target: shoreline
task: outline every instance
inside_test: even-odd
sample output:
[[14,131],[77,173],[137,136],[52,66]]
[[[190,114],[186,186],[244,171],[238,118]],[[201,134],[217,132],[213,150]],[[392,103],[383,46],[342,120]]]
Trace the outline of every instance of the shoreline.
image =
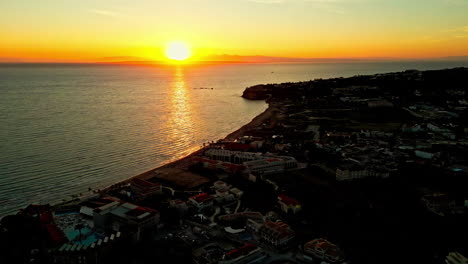
[[[130,183],[133,179],[137,178],[142,179],[147,179],[153,176],[155,171],[164,169],[169,168],[175,168],[179,164],[194,156],[196,156],[204,152],[206,146],[194,151],[187,155],[154,168],[151,169],[139,174],[117,182],[98,191],[85,195],[69,200],[57,203],[52,205],[54,208],[62,206],[84,200],[98,194],[104,194],[110,191],[118,189],[122,186]],[[273,103],[268,101],[269,100],[264,100],[268,105],[266,109],[262,112],[256,116],[249,122],[236,130],[230,133],[223,138],[217,140],[233,140],[241,136],[246,132],[251,130],[259,126],[274,115],[274,113],[279,110]],[[250,100],[252,99],[247,99],[243,98],[246,100]]]
[[[237,138],[242,135],[247,131],[251,130],[260,125],[265,121],[272,117],[274,114],[278,109],[272,102],[268,102],[268,100],[265,101],[268,105],[268,106],[264,111],[256,116],[248,123],[244,125],[238,129],[232,132],[225,137],[224,140],[232,140]],[[251,100],[249,99],[244,99],[247,100]]]
[[[244,125],[238,129],[230,133],[225,137],[217,140],[232,140],[243,135],[247,131],[251,130],[256,127],[262,124],[266,120],[270,118],[277,109],[277,108],[270,103],[267,102],[268,106],[264,111],[256,116],[248,123]],[[125,180],[118,182],[111,186],[107,187],[100,191],[104,192],[110,190],[112,186],[121,184],[125,184],[136,178],[140,178],[144,179],[146,177],[150,174],[157,170],[168,168],[174,168],[179,164],[192,157],[200,154],[204,151],[206,147],[201,148],[185,156],[152,169],[131,177]]]

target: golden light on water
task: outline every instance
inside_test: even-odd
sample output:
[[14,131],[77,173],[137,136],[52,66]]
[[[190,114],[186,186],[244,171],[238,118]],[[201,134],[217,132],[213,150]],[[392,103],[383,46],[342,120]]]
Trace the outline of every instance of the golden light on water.
[[169,116],[166,125],[170,130],[168,141],[172,145],[169,147],[174,147],[178,149],[183,149],[186,151],[180,151],[179,155],[174,156],[171,160],[175,160],[191,153],[199,149],[199,146],[193,146],[194,137],[198,133],[198,129],[194,123],[201,122],[197,117],[198,116],[197,109],[192,102],[192,91],[188,86],[185,79],[184,70],[184,66],[178,65],[173,68],[173,75],[170,86],[170,93]]
[[192,54],[189,46],[187,43],[180,41],[175,41],[168,43],[165,52],[166,57],[169,59],[177,61],[183,61],[191,57]]
[[190,92],[186,86],[183,69],[182,67],[177,67],[174,72],[173,80],[171,86],[171,102],[169,111],[170,111],[169,125],[172,129],[171,137],[175,137],[172,141],[176,144],[189,144],[188,142],[194,130],[192,116],[194,110],[191,104],[190,96]]

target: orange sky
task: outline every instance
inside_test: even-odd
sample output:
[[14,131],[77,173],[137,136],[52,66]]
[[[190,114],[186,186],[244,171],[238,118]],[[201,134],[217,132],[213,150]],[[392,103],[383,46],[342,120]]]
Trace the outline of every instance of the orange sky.
[[203,60],[224,60],[234,58],[223,54],[249,56],[258,55],[280,57],[309,58],[424,58],[468,55],[468,1],[464,0],[292,0],[177,0],[165,1],[137,0],[133,1],[113,0],[82,0],[78,1],[56,0],[16,0],[0,2],[0,62],[88,62],[149,60],[154,61],[166,60],[163,47],[170,41],[181,40],[191,46],[193,56],[192,61]]

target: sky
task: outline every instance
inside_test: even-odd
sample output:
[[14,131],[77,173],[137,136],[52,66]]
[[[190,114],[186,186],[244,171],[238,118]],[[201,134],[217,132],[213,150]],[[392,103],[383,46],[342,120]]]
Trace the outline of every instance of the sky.
[[223,60],[257,55],[275,57],[308,58],[426,58],[468,55],[468,0],[130,0],[0,0],[0,62],[98,62],[105,61],[164,60],[164,50],[166,43],[173,41],[184,41],[192,48],[193,60]]

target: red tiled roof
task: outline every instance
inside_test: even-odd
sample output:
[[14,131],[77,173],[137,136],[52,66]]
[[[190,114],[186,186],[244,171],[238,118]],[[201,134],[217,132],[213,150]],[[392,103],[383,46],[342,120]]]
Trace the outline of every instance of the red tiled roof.
[[204,203],[204,202],[212,199],[213,197],[210,195],[206,193],[201,193],[201,194],[194,196],[190,197],[190,199],[192,199],[199,203]]
[[138,217],[138,216],[143,214],[147,212],[153,214],[158,213],[158,211],[150,208],[142,207],[138,206],[140,207],[138,207],[127,212],[126,214],[130,216]]
[[236,258],[240,256],[249,254],[249,253],[257,248],[258,247],[253,244],[247,244],[237,249],[232,250],[225,254],[227,256],[231,259],[232,259]]
[[144,180],[137,178],[135,178],[132,180],[132,184],[136,184],[143,187],[153,187],[161,185],[158,183],[154,183]]
[[49,237],[53,242],[55,244],[59,244],[65,242],[65,236],[63,232],[54,224],[47,224],[46,227]]
[[262,228],[268,233],[273,234],[278,238],[282,238],[294,235],[294,232],[286,223],[282,222],[276,222],[266,221],[263,226]]
[[304,249],[309,249],[309,250],[322,252],[326,255],[331,256],[335,258],[343,258],[343,252],[334,244],[325,239],[319,238],[321,239],[317,239],[310,241],[304,245]]
[[296,206],[301,204],[296,200],[285,195],[282,194],[277,197],[285,204],[288,205]]
[[185,202],[179,199],[176,199],[172,201],[176,204],[184,204]]
[[281,159],[275,158],[268,158],[270,159],[266,159],[266,161],[270,162],[281,161]]
[[40,221],[42,224],[46,224],[51,223],[53,222],[53,218],[52,213],[51,211],[46,211],[48,212],[41,213],[39,216]]
[[249,211],[245,212],[242,212],[224,215],[220,216],[220,219],[228,221],[233,220],[235,220],[242,217],[250,219],[263,219],[263,215],[259,212],[254,212]]
[[89,207],[94,209],[111,203],[119,200],[114,199],[105,197],[106,198],[99,198],[91,200],[86,201],[80,204],[82,206],[84,206]]

